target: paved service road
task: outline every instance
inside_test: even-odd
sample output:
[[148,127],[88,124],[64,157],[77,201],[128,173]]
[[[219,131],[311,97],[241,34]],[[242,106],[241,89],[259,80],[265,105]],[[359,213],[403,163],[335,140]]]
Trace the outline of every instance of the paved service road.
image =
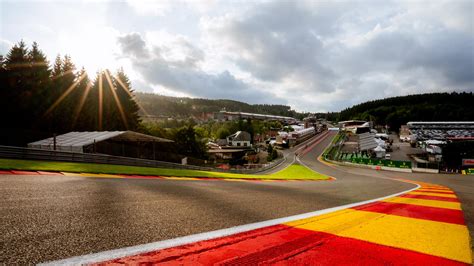
[[[229,181],[198,181],[97,178],[54,176],[0,175],[0,241],[1,245],[0,262],[5,264],[42,262],[173,238],[198,233],[313,211],[388,195],[412,188],[415,185],[376,177],[393,177],[394,173],[368,171],[364,169],[334,168],[319,163],[315,159],[330,141],[330,135],[301,160],[310,167],[338,178],[334,181],[247,182]],[[462,177],[455,177],[460,180],[456,185],[444,184],[457,192],[465,210],[464,201],[472,205],[472,196],[467,189],[473,184]],[[472,226],[472,216],[467,216],[469,222]],[[441,179],[442,177],[427,177]]]

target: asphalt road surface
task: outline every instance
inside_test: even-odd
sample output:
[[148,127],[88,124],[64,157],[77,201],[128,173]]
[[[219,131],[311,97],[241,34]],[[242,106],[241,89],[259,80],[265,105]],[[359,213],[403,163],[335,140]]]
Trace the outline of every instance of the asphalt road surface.
[[468,176],[442,176],[406,174],[342,167],[333,168],[320,163],[315,159],[330,142],[329,136],[301,159],[304,163],[315,170],[336,177],[336,181],[248,182],[226,181],[197,181],[95,178],[62,176],[52,176],[0,175],[0,264],[29,263],[43,262],[96,252],[152,242],[198,233],[313,211],[388,195],[414,187],[414,185],[392,180],[391,177],[402,177],[447,185],[459,194],[472,235],[473,178]]

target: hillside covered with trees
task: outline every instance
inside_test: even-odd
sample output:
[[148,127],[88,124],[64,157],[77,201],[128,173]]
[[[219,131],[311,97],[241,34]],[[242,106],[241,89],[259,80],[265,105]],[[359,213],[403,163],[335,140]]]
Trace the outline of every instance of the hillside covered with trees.
[[222,110],[241,112],[245,112],[276,115],[293,117],[301,119],[308,115],[305,113],[299,113],[294,110],[292,110],[290,106],[282,105],[258,104],[250,104],[232,100],[218,99],[220,100],[165,96],[148,93],[136,93],[136,98],[139,103],[147,113],[147,114],[157,116],[165,116],[181,118],[187,118],[191,116],[198,116],[204,113],[218,112]]
[[474,121],[474,96],[472,92],[468,93],[467,92],[459,93],[454,92],[452,93],[435,93],[423,94],[395,97],[371,101],[356,105],[341,111],[339,118],[340,121],[354,119],[358,119],[372,121],[378,125],[388,125],[393,130],[398,130],[400,126],[410,121]]

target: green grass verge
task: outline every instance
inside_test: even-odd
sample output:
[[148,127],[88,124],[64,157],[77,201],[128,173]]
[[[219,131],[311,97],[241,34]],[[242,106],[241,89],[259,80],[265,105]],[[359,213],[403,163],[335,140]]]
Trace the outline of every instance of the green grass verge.
[[342,133],[338,132],[333,138],[330,145],[329,146],[325,148],[321,157],[325,160],[327,159],[328,155],[331,151],[333,147],[333,145],[339,141],[342,137],[343,136]]
[[268,175],[271,179],[284,179],[305,180],[324,180],[331,179],[327,176],[323,175],[308,168],[302,165],[297,164],[293,164],[288,167],[282,170],[272,174]]
[[119,174],[146,175],[174,176],[181,177],[202,177],[225,178],[250,179],[273,179],[296,180],[325,180],[330,178],[326,176],[313,171],[301,165],[294,164],[278,172],[266,175],[244,174],[225,173],[219,172],[178,169],[173,169],[146,167],[129,166],[86,163],[62,162],[27,160],[4,159],[0,159],[0,169],[7,170],[52,171],[86,173]]

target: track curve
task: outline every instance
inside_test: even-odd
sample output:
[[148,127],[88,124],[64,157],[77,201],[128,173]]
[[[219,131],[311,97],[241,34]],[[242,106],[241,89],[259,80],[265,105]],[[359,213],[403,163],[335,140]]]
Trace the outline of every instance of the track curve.
[[283,182],[250,182],[155,180],[138,179],[134,180],[104,179],[80,177],[38,176],[18,176],[0,175],[0,207],[0,240],[4,247],[0,256],[0,263],[36,263],[152,242],[298,214],[381,197],[413,188],[413,184],[399,182],[391,179],[391,174],[367,171],[363,169],[352,170],[341,167],[330,167],[317,161],[316,158],[330,142],[332,137],[333,132],[300,159],[304,164],[317,171],[338,178],[330,182],[305,181]]

